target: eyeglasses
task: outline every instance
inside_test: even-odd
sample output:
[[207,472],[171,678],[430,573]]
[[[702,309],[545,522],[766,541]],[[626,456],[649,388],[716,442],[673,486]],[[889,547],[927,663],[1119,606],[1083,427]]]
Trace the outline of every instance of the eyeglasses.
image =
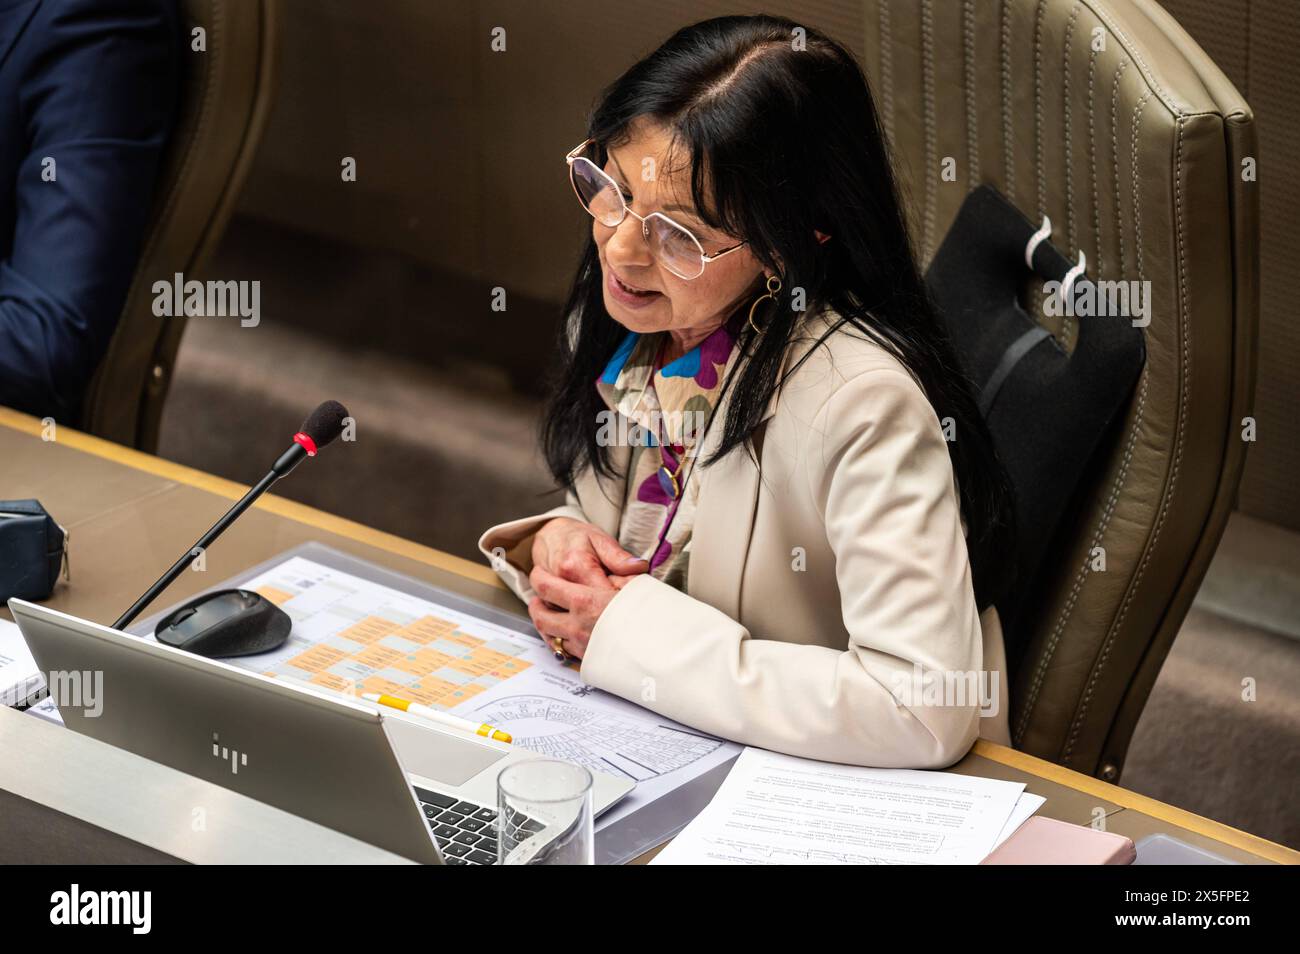
[[565,156],[569,169],[570,181],[584,209],[604,226],[612,228],[617,227],[629,213],[641,222],[641,230],[655,260],[675,275],[685,280],[697,279],[703,272],[705,265],[748,244],[742,242],[712,254],[705,253],[701,244],[690,231],[661,212],[653,212],[643,217],[630,209],[618,184],[592,161],[580,154],[593,143],[589,138]]

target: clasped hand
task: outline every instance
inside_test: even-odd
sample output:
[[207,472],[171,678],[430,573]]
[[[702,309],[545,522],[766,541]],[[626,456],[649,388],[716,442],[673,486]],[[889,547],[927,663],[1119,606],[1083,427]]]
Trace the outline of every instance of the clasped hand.
[[550,644],[561,638],[563,649],[570,656],[583,658],[596,622],[616,593],[634,577],[648,571],[648,563],[624,550],[613,537],[592,524],[565,517],[550,519],[535,535],[532,550],[533,568],[528,577],[537,595],[528,603],[528,611],[534,625]]

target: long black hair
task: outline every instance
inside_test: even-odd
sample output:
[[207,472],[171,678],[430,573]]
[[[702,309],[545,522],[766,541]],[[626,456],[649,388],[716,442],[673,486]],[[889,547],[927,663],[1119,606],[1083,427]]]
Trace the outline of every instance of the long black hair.
[[[857,330],[893,353],[917,379],[940,418],[952,418],[956,439],[947,441],[959,488],[977,600],[982,608],[1005,593],[1014,530],[1009,483],[946,333],[926,293],[908,235],[886,143],[866,80],[854,57],[824,34],[778,16],[722,16],[683,28],[617,79],[599,98],[587,125],[601,165],[610,149],[629,142],[634,121],[645,118],[670,131],[672,152],[683,145],[690,153],[692,199],[700,218],[709,226],[745,240],[760,264],[782,278],[783,294],[802,288],[807,314],[830,305],[842,318],[827,334]],[[559,350],[561,357],[543,426],[542,447],[553,477],[567,487],[587,465],[606,477],[613,474],[606,447],[597,442],[597,414],[607,408],[593,385],[627,331],[603,307],[602,273],[595,241],[589,233],[566,305]],[[718,449],[702,466],[741,446],[757,425],[776,387],[785,351],[804,315],[785,304],[767,307],[761,335],[745,328],[738,343],[748,360],[738,362],[724,387],[733,389]],[[814,229],[832,237],[825,244],[815,241]]]

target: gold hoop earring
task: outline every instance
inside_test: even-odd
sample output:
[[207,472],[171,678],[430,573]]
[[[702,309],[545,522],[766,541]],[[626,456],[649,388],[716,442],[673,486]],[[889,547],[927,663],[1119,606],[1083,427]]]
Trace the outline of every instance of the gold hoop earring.
[[768,299],[776,301],[776,294],[782,289],[782,282],[778,276],[773,275],[768,277],[767,282],[767,292],[756,299],[751,306],[748,317],[748,323],[752,330],[757,334],[761,333],[761,329],[754,324],[753,315],[755,310],[763,300]]

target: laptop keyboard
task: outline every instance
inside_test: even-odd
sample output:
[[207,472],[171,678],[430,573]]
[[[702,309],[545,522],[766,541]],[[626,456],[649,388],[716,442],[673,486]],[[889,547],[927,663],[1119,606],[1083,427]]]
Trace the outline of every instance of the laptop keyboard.
[[[492,865],[497,863],[497,823],[498,811],[494,808],[423,789],[417,786],[414,790],[446,864]],[[532,818],[516,813],[508,820],[515,841],[522,841],[544,827]]]

